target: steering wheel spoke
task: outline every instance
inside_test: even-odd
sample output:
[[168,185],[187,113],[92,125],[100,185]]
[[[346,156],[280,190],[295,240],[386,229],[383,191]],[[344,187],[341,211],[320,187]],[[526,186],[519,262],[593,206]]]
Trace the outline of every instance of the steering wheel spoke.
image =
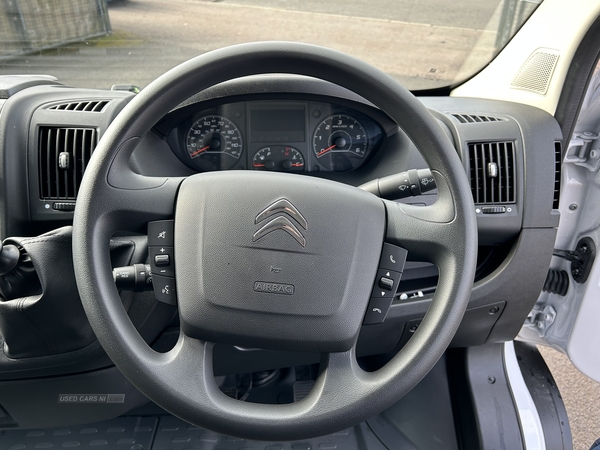
[[148,177],[132,174],[136,176],[142,184],[149,186],[136,189],[125,188],[108,185],[99,186],[95,188],[94,201],[91,207],[98,220],[106,219],[105,223],[110,224],[110,232],[126,230],[145,233],[146,224],[151,221],[173,218],[177,193],[180,185],[184,178],[168,178]]
[[[356,412],[351,406],[361,399],[361,395],[366,389],[381,397],[380,401],[391,403],[389,396],[378,392],[378,373],[365,373],[357,364],[354,349],[344,352],[323,354],[321,372],[311,392],[301,401],[289,404],[256,404],[233,399],[221,392],[217,385],[212,372],[212,344],[191,338],[182,333],[176,346],[168,353],[160,354],[148,349],[146,353],[153,371],[144,375],[143,388],[152,389],[162,383],[173,383],[173,391],[164,405],[176,415],[184,415],[194,421],[201,422],[210,429],[225,434],[231,434],[229,420],[233,417],[245,417],[237,426],[237,434],[252,439],[262,440],[267,432],[271,440],[289,440],[300,439],[307,435],[320,435],[323,423],[335,411],[341,411],[349,421]],[[298,420],[303,420],[303,429],[299,430],[295,425]],[[178,373],[174,380],[173,373]]]
[[448,232],[450,227],[446,223],[429,220],[426,216],[433,216],[435,212],[435,206],[419,207],[408,205],[403,205],[386,200],[386,209],[388,214],[386,242],[399,246],[407,250],[412,260],[431,262],[434,263],[440,253],[446,251],[447,247],[444,242],[444,237]]
[[438,264],[441,258],[450,254],[455,247],[456,239],[461,239],[457,234],[461,230],[455,225],[458,212],[451,190],[445,177],[437,171],[433,171],[438,188],[438,197],[435,203],[429,206],[417,206],[384,200],[387,214],[387,224],[386,241],[404,248],[409,252],[411,259]]

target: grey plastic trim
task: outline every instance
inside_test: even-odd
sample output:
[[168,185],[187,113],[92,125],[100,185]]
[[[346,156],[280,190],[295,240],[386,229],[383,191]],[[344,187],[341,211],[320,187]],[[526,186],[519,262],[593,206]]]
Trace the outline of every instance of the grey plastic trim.
[[504,344],[504,354],[505,370],[509,385],[516,407],[523,437],[525,450],[546,450],[546,446],[542,424],[536,407],[532,397],[526,385],[517,360],[513,341],[509,341]]

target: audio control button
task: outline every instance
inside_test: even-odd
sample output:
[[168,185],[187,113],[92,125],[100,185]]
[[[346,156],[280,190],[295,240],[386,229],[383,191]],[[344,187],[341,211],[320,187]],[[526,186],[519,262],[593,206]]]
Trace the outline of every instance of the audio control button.
[[375,280],[375,284],[371,296],[373,298],[393,298],[397,290],[402,275],[400,272],[384,269],[379,269]]

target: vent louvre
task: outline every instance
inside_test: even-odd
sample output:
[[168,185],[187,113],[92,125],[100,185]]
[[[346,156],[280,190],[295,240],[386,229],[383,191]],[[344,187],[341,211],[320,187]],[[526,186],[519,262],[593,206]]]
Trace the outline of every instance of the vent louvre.
[[110,102],[109,100],[99,100],[95,101],[84,101],[68,102],[55,105],[49,107],[48,110],[74,111],[93,112],[102,112],[105,108]]
[[453,117],[457,119],[461,123],[478,123],[497,122],[504,121],[504,119],[492,116],[473,114],[450,113]]
[[[476,204],[490,204],[515,203],[515,186],[516,174],[514,150],[514,142],[492,142],[472,143],[468,144],[471,184],[473,199]],[[493,176],[494,170],[489,167],[495,165],[497,175]]]
[[[40,127],[38,141],[38,157],[40,198],[44,200],[75,200],[87,165],[97,142],[97,131],[92,128],[76,128]],[[68,164],[64,167],[60,167],[59,159],[62,152]]]
[[560,141],[555,141],[555,158],[554,181],[553,204],[553,209],[559,209],[561,178],[562,152],[562,147]]

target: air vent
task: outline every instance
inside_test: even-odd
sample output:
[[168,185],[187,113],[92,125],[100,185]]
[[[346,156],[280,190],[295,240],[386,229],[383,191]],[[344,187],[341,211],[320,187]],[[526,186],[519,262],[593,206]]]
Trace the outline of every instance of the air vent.
[[562,147],[560,141],[556,141],[554,150],[555,154],[554,182],[553,203],[553,209],[559,209],[561,179],[562,152]]
[[102,112],[104,109],[110,102],[109,100],[96,100],[94,101],[85,101],[71,102],[63,103],[51,106],[47,109],[51,110],[72,111],[95,112]]
[[455,118],[461,123],[477,123],[496,122],[503,121],[503,119],[496,117],[484,115],[463,114],[459,113],[450,113]]
[[46,200],[75,200],[85,170],[97,142],[97,130],[90,128],[75,128],[39,127],[38,155],[40,198]]
[[514,146],[513,142],[489,142],[485,143],[468,143],[471,182],[471,186],[474,202],[478,204],[498,204],[515,202],[515,165]]

